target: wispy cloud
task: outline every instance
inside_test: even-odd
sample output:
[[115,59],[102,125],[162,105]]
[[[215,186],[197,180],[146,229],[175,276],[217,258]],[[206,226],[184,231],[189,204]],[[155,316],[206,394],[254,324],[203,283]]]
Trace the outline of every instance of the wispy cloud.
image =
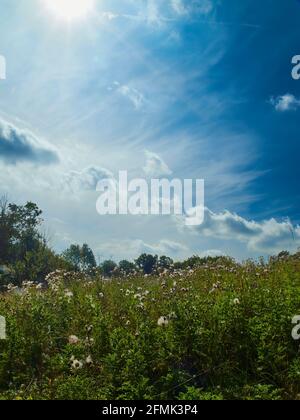
[[213,4],[211,0],[171,0],[171,5],[175,13],[180,16],[187,16],[195,14],[207,15],[212,12],[213,8],[214,8]]
[[144,95],[135,88],[127,85],[123,85],[121,84],[117,81],[116,80],[110,88],[109,86],[109,90],[115,90],[116,92],[129,100],[136,110],[140,110],[146,103],[146,101]]
[[103,12],[101,13],[101,17],[110,20],[117,18],[121,18],[145,23],[151,26],[159,28],[164,28],[168,23],[172,24],[184,19],[198,17],[200,16],[205,17],[210,15],[214,9],[214,4],[212,0],[147,0],[144,2],[136,3],[136,13],[129,14],[125,13],[116,13],[111,11]]
[[101,255],[102,258],[107,258],[114,257],[118,259],[126,258],[127,259],[133,259],[143,253],[156,254],[160,256],[165,255],[170,256],[175,258],[182,255],[188,255],[189,250],[187,246],[179,242],[163,239],[155,243],[150,243],[145,241],[141,239],[136,239],[132,240],[122,240],[108,241],[104,244],[96,248],[96,252]]

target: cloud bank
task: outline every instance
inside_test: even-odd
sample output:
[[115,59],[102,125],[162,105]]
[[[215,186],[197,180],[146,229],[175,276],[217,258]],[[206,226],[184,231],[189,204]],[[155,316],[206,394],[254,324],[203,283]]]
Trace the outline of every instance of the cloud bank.
[[[226,211],[215,213],[206,208],[204,222],[202,225],[186,228],[199,235],[224,240],[236,240],[247,244],[248,249],[252,251],[261,251],[267,253],[276,253],[286,249],[297,249],[300,245],[300,226],[295,226],[288,220],[280,222],[273,218],[271,219],[259,222],[248,220],[236,214]],[[192,211],[187,217],[193,217]],[[183,220],[179,219],[181,228]]]
[[39,165],[47,165],[57,163],[59,162],[59,158],[57,152],[51,148],[48,144],[38,138],[33,134],[28,131],[22,130],[7,122],[0,119],[0,159],[6,164],[15,165],[22,162],[27,162]]

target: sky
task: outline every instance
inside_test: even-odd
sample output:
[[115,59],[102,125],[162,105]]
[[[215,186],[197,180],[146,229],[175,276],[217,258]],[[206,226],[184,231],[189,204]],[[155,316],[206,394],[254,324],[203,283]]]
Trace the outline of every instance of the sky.
[[[94,0],[89,12],[71,20],[72,8],[63,15],[52,10],[46,0],[0,0],[0,54],[6,60],[6,80],[0,80],[0,195],[8,194],[9,201],[20,204],[30,201],[36,202],[44,212],[44,230],[53,248],[60,252],[73,243],[89,243],[98,259],[133,259],[143,252],[170,255],[177,260],[193,255],[229,255],[241,260],[276,254],[282,250],[296,251],[300,245],[300,194],[298,184],[300,177],[299,153],[300,81],[292,78],[292,57],[300,54],[300,0],[110,0]],[[132,178],[163,177],[205,179],[205,219],[200,226],[186,227],[183,218],[171,216],[101,216],[96,212],[97,182],[105,177],[117,177],[119,170],[127,170]]]

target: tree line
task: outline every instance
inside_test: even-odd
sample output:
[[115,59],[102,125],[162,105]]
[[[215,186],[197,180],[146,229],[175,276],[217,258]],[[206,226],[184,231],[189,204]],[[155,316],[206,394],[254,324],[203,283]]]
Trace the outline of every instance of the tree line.
[[73,244],[61,254],[56,253],[49,245],[45,235],[41,234],[42,218],[42,212],[35,203],[28,202],[24,205],[17,205],[8,202],[7,198],[3,197],[0,201],[0,285],[9,282],[19,286],[24,281],[43,282],[48,274],[57,270],[81,272],[91,276],[101,275],[107,277],[118,275],[142,274],[149,275],[156,273],[160,270],[173,268],[182,269],[205,263],[212,258],[205,259],[195,256],[183,262],[175,262],[167,256],[158,257],[157,255],[143,254],[134,261],[123,260],[118,263],[110,259],[98,264],[91,248],[86,244],[81,245]]

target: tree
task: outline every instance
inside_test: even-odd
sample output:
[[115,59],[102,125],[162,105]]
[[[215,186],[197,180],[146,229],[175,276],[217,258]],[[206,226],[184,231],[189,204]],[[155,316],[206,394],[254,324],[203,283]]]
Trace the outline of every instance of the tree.
[[86,243],[82,246],[81,253],[81,266],[83,271],[87,272],[92,270],[97,267],[97,265],[95,257],[93,252]]
[[148,254],[142,254],[135,262],[137,266],[138,267],[144,271],[144,274],[148,274],[146,275],[152,274],[157,267],[158,263],[158,257],[157,255],[155,256]]
[[124,260],[119,263],[119,270],[127,275],[133,273],[136,269],[136,268],[135,264],[129,261],[125,260]]
[[13,266],[14,276],[15,279],[14,284],[21,285],[24,280],[32,281],[38,283],[42,283],[45,279],[48,274],[58,269],[65,270],[69,270],[70,266],[59,256],[54,253],[50,248],[45,245],[41,243],[38,248],[33,251],[27,252],[23,259],[16,262]]
[[113,261],[111,260],[107,260],[102,263],[101,268],[103,275],[107,277],[111,277],[113,273],[116,269],[117,268],[117,264]]
[[159,267],[166,269],[169,269],[174,263],[174,261],[170,258],[165,256],[161,256],[158,263]]
[[75,271],[80,271],[89,272],[97,266],[95,257],[91,249],[86,243],[82,247],[73,244],[62,254],[63,258],[72,266]]
[[8,203],[6,197],[2,197],[0,200],[0,263],[8,263],[10,259],[11,245],[13,234],[13,227],[8,214]]
[[80,245],[76,245],[72,244],[68,249],[63,252],[62,257],[72,266],[74,271],[80,271],[81,255]]
[[[9,204],[5,197],[0,200],[0,266],[4,265],[8,269],[9,277],[10,281],[17,285],[21,285],[24,280],[30,280],[36,282],[42,282],[49,273],[58,269],[67,267],[66,263],[47,246],[47,241],[42,235],[39,230],[42,220],[41,216],[42,212],[35,203],[29,202],[22,206],[14,204]],[[4,275],[0,273],[2,278],[2,282]]]
[[8,204],[7,200],[5,197],[0,200],[0,262],[5,263],[13,263],[22,259],[23,259],[27,252],[31,252],[38,248],[43,239],[39,231],[39,227],[42,221],[41,216],[42,212],[35,203],[29,202],[24,206],[19,206],[15,204]]

